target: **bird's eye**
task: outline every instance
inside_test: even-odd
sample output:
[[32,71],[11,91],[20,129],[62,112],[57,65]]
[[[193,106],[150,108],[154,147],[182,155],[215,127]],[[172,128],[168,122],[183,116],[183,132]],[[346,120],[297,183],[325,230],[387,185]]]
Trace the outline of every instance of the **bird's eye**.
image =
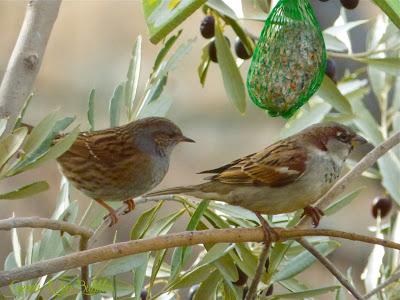
[[350,136],[343,132],[342,132],[338,134],[337,137],[338,140],[345,143],[348,143],[350,139]]

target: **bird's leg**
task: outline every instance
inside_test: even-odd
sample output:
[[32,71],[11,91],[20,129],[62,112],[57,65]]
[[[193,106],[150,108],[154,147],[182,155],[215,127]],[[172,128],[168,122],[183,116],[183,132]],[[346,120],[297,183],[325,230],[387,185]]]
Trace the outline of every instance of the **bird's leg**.
[[308,206],[304,208],[304,213],[303,211],[302,217],[304,216],[308,216],[312,219],[312,223],[314,227],[317,227],[319,224],[321,217],[324,216],[324,212],[320,209],[318,207]]
[[255,214],[259,220],[264,233],[265,241],[265,245],[269,245],[273,239],[273,235],[275,236],[275,240],[279,239],[279,236],[277,232],[272,228],[270,226],[267,221],[263,218],[261,214],[256,212]]
[[110,213],[103,218],[105,219],[109,217],[110,217],[110,224],[109,226],[111,227],[117,223],[118,222],[118,218],[115,210],[110,206],[103,200],[97,199],[94,200],[106,209]]
[[130,212],[135,209],[135,204],[134,199],[129,199],[124,201],[123,201],[126,205],[127,203],[127,208],[125,209],[123,213],[124,215],[129,213]]

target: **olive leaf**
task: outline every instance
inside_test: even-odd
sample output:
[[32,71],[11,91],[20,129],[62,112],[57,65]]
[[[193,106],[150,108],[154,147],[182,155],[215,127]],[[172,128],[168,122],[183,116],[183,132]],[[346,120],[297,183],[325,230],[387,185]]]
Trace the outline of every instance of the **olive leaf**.
[[[171,270],[170,283],[178,276],[184,262],[188,259],[190,252],[190,248],[186,247],[181,247],[175,249],[172,256],[171,263]],[[203,200],[198,206],[195,211],[188,224],[186,228],[187,231],[195,230],[200,221],[201,218],[205,212],[210,201]]]
[[129,65],[127,75],[127,79],[124,85],[124,89],[125,105],[127,109],[127,115],[128,121],[132,121],[135,113],[134,105],[136,104],[136,99],[138,86],[140,75],[141,62],[142,40],[141,34],[136,39]]
[[142,4],[145,18],[150,35],[150,41],[154,43],[158,43],[179,25],[202,5],[207,1],[205,0],[185,0],[177,1],[173,0],[159,1],[154,1],[142,0]]
[[95,93],[95,89],[92,89],[89,96],[88,107],[87,116],[89,127],[89,131],[93,131],[95,127],[94,114],[94,105]]
[[120,107],[123,100],[124,92],[124,86],[125,85],[122,84],[118,85],[114,92],[112,97],[110,100],[109,110],[110,114],[110,127],[115,127],[119,125],[120,119]]
[[[276,282],[290,278],[300,273],[309,267],[315,262],[316,258],[306,250],[300,254],[292,258],[283,265],[280,269],[273,277],[273,281]],[[339,242],[334,241],[330,241],[328,242],[315,245],[315,249],[323,255],[326,256],[340,246]]]
[[3,200],[13,200],[17,199],[24,198],[40,193],[48,189],[49,187],[48,183],[45,181],[39,181],[24,186],[17,189],[13,191],[1,194],[0,195],[0,199]]
[[240,113],[244,113],[246,109],[246,98],[244,82],[231,51],[230,50],[227,42],[222,33],[221,25],[216,21],[215,32],[215,40],[217,52],[218,65],[219,65],[225,89],[229,98],[233,103]]
[[396,0],[373,0],[373,2],[385,12],[385,13],[398,28],[400,28],[400,3]]
[[17,129],[12,133],[7,136],[2,138],[0,141],[0,166],[3,166],[8,160],[8,159],[12,157],[20,147],[24,141],[26,136],[27,136],[28,131],[26,127],[22,127]]

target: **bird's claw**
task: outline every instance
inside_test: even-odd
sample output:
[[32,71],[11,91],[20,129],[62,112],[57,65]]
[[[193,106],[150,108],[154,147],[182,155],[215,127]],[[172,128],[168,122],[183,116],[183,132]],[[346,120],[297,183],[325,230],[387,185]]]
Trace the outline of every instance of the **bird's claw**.
[[135,203],[133,199],[129,199],[129,200],[122,201],[127,205],[127,208],[123,211],[123,215],[127,214],[133,210],[135,209]]
[[111,227],[117,223],[118,221],[118,217],[116,211],[103,200],[99,199],[95,199],[95,201],[105,208],[105,209],[110,213],[103,217],[103,220],[107,220],[110,219],[110,222],[109,227]]
[[[117,223],[118,221],[118,217],[116,211],[112,210],[112,208],[110,207],[106,207],[107,209],[110,213],[106,215],[103,219],[106,220],[108,220],[109,218],[110,222],[109,227],[111,227]],[[132,211],[135,207],[135,203],[133,199],[129,199],[129,200],[122,201],[127,205],[127,207],[123,212],[122,214],[124,215]]]
[[116,212],[111,213],[111,212],[102,218],[105,220],[108,220],[109,218],[110,222],[109,227],[111,227],[115,225],[118,221],[118,218]]
[[267,228],[262,225],[261,226],[261,227],[263,231],[265,239],[265,244],[271,244],[271,242],[276,241],[278,241],[280,238],[279,234],[272,228],[271,227]]
[[257,216],[260,222],[262,230],[263,230],[265,239],[265,245],[267,245],[271,244],[272,241],[276,241],[279,240],[280,236],[279,235],[274,229],[270,227],[266,220],[258,213],[256,213]]
[[308,207],[305,207],[303,213],[301,217],[308,216],[312,219],[312,223],[314,227],[314,228],[318,226],[320,221],[321,217],[325,215],[323,211],[317,207],[310,206],[306,206]]

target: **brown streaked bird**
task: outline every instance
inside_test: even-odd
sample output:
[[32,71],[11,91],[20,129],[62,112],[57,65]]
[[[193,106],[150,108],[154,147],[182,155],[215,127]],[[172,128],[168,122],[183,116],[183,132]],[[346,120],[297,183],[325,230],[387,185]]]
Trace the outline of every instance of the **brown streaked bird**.
[[271,215],[291,212],[300,209],[304,209],[304,213],[312,218],[314,226],[318,225],[322,212],[318,209],[311,206],[336,182],[340,175],[344,162],[348,157],[355,146],[368,142],[351,129],[343,125],[335,123],[326,123],[311,126],[294,135],[273,144],[259,152],[248,155],[218,168],[201,172],[216,174],[206,178],[207,182],[196,185],[171,188],[150,193],[145,196],[151,196],[173,194],[184,194],[208,200],[216,200],[243,207],[256,213],[262,223],[267,239],[268,231],[267,224],[263,222],[261,214]]
[[67,152],[60,156],[57,160],[63,173],[73,186],[89,197],[93,199],[109,211],[111,219],[111,225],[115,224],[118,220],[115,210],[104,201],[125,201],[128,205],[127,213],[135,207],[132,199],[149,191],[158,185],[167,173],[171,152],[179,142],[194,142],[193,140],[184,136],[179,128],[168,119],[159,117],[150,117],[138,120],[122,126],[109,129],[89,132],[82,132]]

